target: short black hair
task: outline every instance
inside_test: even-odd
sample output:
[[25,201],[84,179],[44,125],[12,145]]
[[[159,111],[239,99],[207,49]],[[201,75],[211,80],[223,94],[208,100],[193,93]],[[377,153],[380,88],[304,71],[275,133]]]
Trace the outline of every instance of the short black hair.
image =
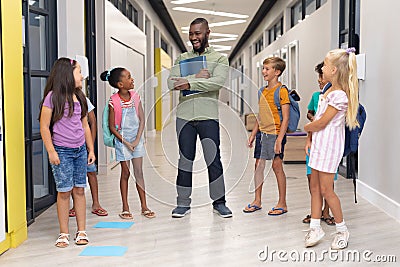
[[315,66],[315,70],[319,75],[323,75],[322,67],[324,66],[324,62],[322,62],[320,63]]
[[198,18],[197,18],[193,20],[190,24],[190,25],[199,24],[203,24],[205,25],[207,29],[209,29],[208,22],[205,18],[200,18],[202,17]]

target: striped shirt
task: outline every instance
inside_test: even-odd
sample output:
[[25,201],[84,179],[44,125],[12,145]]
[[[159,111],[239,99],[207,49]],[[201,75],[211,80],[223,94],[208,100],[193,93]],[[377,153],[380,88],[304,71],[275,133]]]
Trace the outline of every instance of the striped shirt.
[[312,132],[312,141],[311,145],[309,166],[316,170],[329,173],[335,173],[343,156],[345,137],[345,118],[348,106],[348,99],[346,93],[342,90],[334,90],[327,95],[325,99],[321,93],[319,99],[317,112],[315,116],[315,120],[320,119],[325,112],[328,106],[329,105],[338,110],[338,112],[325,127],[325,128],[317,132]]
[[[125,100],[121,98],[120,98],[122,103],[121,107],[122,109],[127,108],[131,108],[135,106],[134,103],[132,96],[129,100]],[[113,103],[111,97],[110,98],[108,104],[113,108],[114,108]]]

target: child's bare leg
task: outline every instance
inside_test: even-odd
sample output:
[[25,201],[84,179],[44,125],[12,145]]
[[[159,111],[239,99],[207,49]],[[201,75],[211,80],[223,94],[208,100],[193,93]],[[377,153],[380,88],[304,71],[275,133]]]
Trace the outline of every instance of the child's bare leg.
[[334,216],[336,223],[340,223],[343,221],[343,217],[340,200],[336,194],[333,189],[334,175],[334,173],[330,173],[320,172],[320,183],[321,193],[328,203],[331,210]]
[[264,159],[259,159],[258,165],[255,171],[254,177],[255,189],[255,199],[252,203],[252,205],[256,205],[259,207],[261,207],[262,199],[261,201],[263,185],[264,177],[264,172],[266,164],[266,160]]
[[319,174],[320,172],[314,169],[312,169],[310,182],[309,187],[310,185],[311,201],[311,218],[313,219],[317,219],[319,220],[321,218],[322,200],[321,192],[320,187],[320,181]]
[[95,172],[88,172],[87,174],[90,188],[91,192],[92,200],[92,210],[95,210],[101,208],[99,201],[98,194],[98,184],[97,177]]
[[68,234],[69,232],[69,226],[68,228],[69,220],[69,207],[71,194],[71,190],[67,192],[58,192],[57,195],[57,210],[59,225],[60,229],[60,233],[64,233]]
[[329,212],[329,205],[326,199],[324,199],[324,206],[322,211],[322,215],[324,218],[328,218],[330,217]]
[[274,207],[282,208],[287,211],[286,196],[286,176],[283,169],[283,163],[281,158],[279,157],[275,157],[272,164],[272,167],[276,177],[277,181],[279,195],[279,199],[277,205]]
[[136,186],[138,193],[141,205],[142,212],[148,210],[146,199],[145,186],[143,175],[142,165],[143,163],[143,157],[138,157],[140,158],[136,158],[132,159],[133,168],[134,170],[134,174],[136,182]]
[[76,214],[76,219],[78,231],[85,231],[86,225],[86,201],[85,197],[84,188],[80,187],[74,187],[72,191],[74,201],[74,205]]
[[87,172],[88,180],[91,192],[92,200],[92,209],[96,209],[100,208],[99,200],[98,195],[98,184],[97,177],[95,172]]
[[129,165],[129,161],[122,161],[120,162],[121,168],[120,187],[121,196],[122,202],[122,211],[130,211],[128,201],[128,182],[130,174]]

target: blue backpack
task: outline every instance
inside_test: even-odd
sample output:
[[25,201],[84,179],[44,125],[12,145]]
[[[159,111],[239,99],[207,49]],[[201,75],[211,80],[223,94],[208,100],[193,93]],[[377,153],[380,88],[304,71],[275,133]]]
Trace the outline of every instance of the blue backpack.
[[[290,103],[290,109],[288,126],[287,131],[288,133],[295,132],[297,129],[300,118],[300,109],[297,101],[301,100],[297,93],[293,90],[290,93],[288,88],[284,85],[282,85],[277,88],[274,93],[274,101],[279,113],[280,119],[282,122],[282,114],[280,100],[279,92],[282,87],[289,91],[288,92]],[[258,92],[259,99],[265,87],[261,87]]]
[[357,152],[359,143],[359,138],[362,132],[366,119],[366,112],[364,107],[360,104],[359,105],[357,117],[357,121],[358,121],[360,126],[355,128],[356,129],[350,130],[346,125],[345,130],[345,147],[343,157],[347,156],[351,153],[353,153]]
[[355,203],[357,203],[356,192],[356,181],[357,177],[356,170],[356,165],[355,152],[357,152],[359,143],[359,138],[362,132],[366,119],[366,112],[364,107],[360,103],[359,105],[357,117],[357,121],[359,122],[359,126],[352,130],[351,131],[347,125],[345,128],[345,147],[343,156],[348,158],[349,167],[350,173],[347,178],[353,178],[354,191]]

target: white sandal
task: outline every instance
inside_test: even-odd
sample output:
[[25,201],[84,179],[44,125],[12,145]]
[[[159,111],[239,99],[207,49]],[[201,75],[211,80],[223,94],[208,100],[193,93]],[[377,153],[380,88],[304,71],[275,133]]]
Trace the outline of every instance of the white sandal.
[[69,234],[64,233],[60,233],[57,240],[56,239],[55,245],[56,247],[61,248],[65,248],[69,246]]
[[75,243],[77,245],[87,245],[89,243],[89,239],[87,235],[86,231],[78,231],[76,232]]

